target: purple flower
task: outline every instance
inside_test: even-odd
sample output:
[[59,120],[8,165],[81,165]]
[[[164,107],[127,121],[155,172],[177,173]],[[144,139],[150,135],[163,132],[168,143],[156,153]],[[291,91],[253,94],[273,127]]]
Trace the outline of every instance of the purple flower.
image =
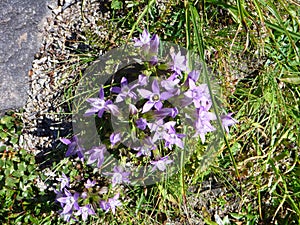
[[122,77],[121,82],[121,87],[112,87],[111,90],[112,92],[117,93],[118,93],[118,95],[115,102],[118,103],[124,101],[126,99],[136,99],[137,97],[136,93],[132,91],[138,85],[128,85],[128,82],[126,78],[124,77]]
[[222,125],[227,133],[229,133],[229,129],[228,127],[233,125],[239,122],[235,119],[230,116],[234,113],[229,113],[229,114],[221,116]]
[[143,98],[150,99],[144,104],[143,108],[142,113],[148,112],[153,106],[158,110],[160,110],[163,106],[162,100],[167,100],[167,99],[173,96],[173,94],[169,92],[166,92],[160,93],[158,82],[156,79],[155,79],[152,84],[152,92],[148,90],[144,89],[138,89],[138,91]]
[[116,186],[117,184],[126,183],[130,183],[130,181],[128,177],[129,177],[130,173],[131,172],[128,172],[124,171],[124,168],[120,166],[115,166],[113,170],[115,172],[111,173],[105,173],[105,175],[112,175],[112,187]]
[[155,117],[159,120],[163,119],[168,116],[172,116],[170,117],[175,118],[178,114],[179,113],[177,108],[175,107],[173,108],[162,108],[162,109],[158,111],[154,111],[154,113]]
[[165,88],[165,90],[173,94],[174,95],[179,95],[180,93],[179,84],[180,80],[179,79],[175,79],[173,80],[162,80],[161,82],[161,86]]
[[157,66],[158,60],[157,56],[152,56],[149,61],[151,65],[155,66],[156,64]]
[[146,129],[147,124],[147,120],[143,118],[138,118],[140,119],[136,120],[136,124],[139,129],[144,130]]
[[154,131],[154,134],[152,140],[154,143],[158,140],[162,139],[166,140],[169,135],[168,132],[169,129],[174,128],[174,127],[176,124],[176,122],[174,121],[170,121],[166,123],[165,124],[163,120],[159,120],[152,123],[148,123],[148,126],[152,134]]
[[65,195],[65,197],[61,197],[57,199],[57,201],[64,204],[64,206],[63,210],[61,214],[66,214],[70,213],[73,209],[78,210],[79,210],[79,206],[77,201],[79,196],[79,193],[75,192],[74,196],[66,189],[64,189]]
[[103,144],[98,147],[93,147],[92,149],[88,151],[88,155],[89,153],[90,155],[88,159],[87,164],[92,164],[97,161],[97,166],[99,169],[102,165],[104,161],[104,154],[105,154],[107,150],[106,151],[106,146]]
[[202,106],[207,110],[209,110],[212,104],[212,103],[209,92],[208,87],[206,84],[202,84],[198,86],[195,83],[192,79],[189,79],[189,90],[185,93],[183,94],[187,97],[186,102],[186,103],[191,104],[189,103],[193,102],[195,107],[197,108],[201,108],[199,107]]
[[139,35],[139,40],[138,38],[134,38],[134,42],[135,42],[134,46],[137,47],[142,47],[150,45],[150,40],[151,40],[149,32],[145,29],[142,33],[142,34]]
[[84,192],[81,193],[81,198],[83,199],[87,199],[88,197],[88,193],[84,191]]
[[118,200],[119,196],[119,193],[118,193],[112,198],[110,198],[106,201],[100,201],[100,207],[106,212],[108,212],[110,209],[114,215],[115,214],[115,210],[117,206],[121,206],[123,204]]
[[202,143],[206,142],[205,141],[205,134],[209,132],[214,131],[215,129],[210,123],[211,120],[216,120],[216,116],[214,113],[208,112],[206,111],[204,107],[201,106],[199,109],[197,109],[195,126],[196,132],[194,136],[200,136]]
[[72,212],[66,214],[62,214],[62,216],[64,220],[64,221],[69,222],[71,221],[71,219],[75,221],[79,221],[72,215]]
[[134,105],[130,103],[129,106],[129,111],[130,115],[134,115],[138,113],[138,110],[135,105]]
[[106,212],[108,212],[110,207],[107,201],[102,200],[99,202],[100,208],[101,208]]
[[[150,54],[157,54],[158,52],[159,43],[159,39],[158,35],[154,34],[156,35],[153,35],[150,41],[150,50],[149,48]],[[151,59],[155,61],[155,59],[153,59],[153,56]],[[157,57],[156,59],[156,64],[157,62]],[[155,55],[154,57],[156,57]]]
[[61,182],[60,188],[61,192],[65,187],[69,187],[70,178],[69,178],[63,173],[62,172],[62,177],[56,179]]
[[181,76],[181,72],[187,70],[186,61],[186,57],[182,55],[181,54],[180,50],[176,55],[175,52],[172,52],[170,53],[172,60],[169,64],[169,68],[176,73],[169,78],[170,80],[174,80],[177,76],[175,75],[177,75]]
[[[65,196],[64,192],[60,191],[54,189],[54,193],[56,194],[56,200],[55,201],[58,202],[57,199],[62,198],[60,197],[65,197]],[[60,202],[61,207],[65,206],[63,205],[65,204]]]
[[175,145],[176,145],[182,149],[184,148],[183,141],[180,139],[186,136],[183,134],[177,134],[174,128],[172,126],[169,130],[168,134],[170,135],[166,136],[165,141],[166,139],[165,146],[168,147],[170,150],[174,144]]
[[161,171],[165,171],[166,169],[166,165],[167,165],[173,162],[173,160],[169,160],[168,157],[169,156],[164,156],[166,157],[163,157],[157,161],[153,161],[149,162],[153,165],[154,165],[152,169],[152,171],[155,171],[157,169]]
[[140,74],[138,78],[138,84],[141,86],[146,86],[149,82],[149,77],[143,74]]
[[201,73],[197,70],[193,70],[188,74],[187,81],[188,83],[190,79],[194,81],[196,83],[198,81],[200,74]]
[[75,134],[71,139],[61,138],[60,141],[65,144],[68,145],[68,149],[66,153],[66,157],[72,156],[77,154],[80,159],[83,160],[84,158],[83,150],[85,150],[79,145],[79,141],[77,136]]
[[142,35],[141,33],[138,40],[138,38],[134,38],[134,46],[137,47],[141,47],[144,52],[145,56],[146,55],[150,54],[150,56],[154,54],[157,54],[158,50],[159,42],[159,38],[157,35],[153,35],[151,39],[150,36],[149,32],[145,29],[142,33]]
[[145,138],[142,142],[141,145],[137,147],[133,147],[134,150],[138,151],[137,155],[136,156],[138,157],[142,155],[149,156],[151,156],[151,151],[157,148],[156,145],[155,145],[150,137]]
[[95,211],[94,210],[90,204],[89,204],[87,205],[86,205],[82,207],[80,207],[78,211],[74,214],[77,216],[81,215],[82,216],[82,220],[85,221],[87,220],[88,215],[95,215]]
[[92,107],[85,112],[84,116],[90,116],[95,114],[96,113],[97,113],[99,118],[101,118],[104,112],[107,111],[111,112],[114,116],[116,116],[120,115],[120,113],[118,107],[111,102],[113,101],[109,100],[105,101],[104,98],[104,91],[102,87],[101,86],[99,93],[99,98],[90,98],[85,101],[89,102]]
[[110,141],[112,146],[114,146],[120,141],[121,141],[122,136],[120,132],[116,132],[118,133],[112,133],[110,136]]
[[87,181],[88,182],[84,184],[85,188],[91,188],[95,186],[96,182],[95,180],[91,181],[89,178]]

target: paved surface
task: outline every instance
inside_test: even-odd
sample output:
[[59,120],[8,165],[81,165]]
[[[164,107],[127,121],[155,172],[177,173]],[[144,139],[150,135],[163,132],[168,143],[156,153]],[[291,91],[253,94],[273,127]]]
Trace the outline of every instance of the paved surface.
[[29,85],[28,80],[28,73],[31,68],[31,64],[34,58],[34,55],[38,50],[41,45],[41,41],[42,21],[50,11],[47,7],[48,0],[1,0],[0,7],[0,114],[9,109],[15,109],[20,108],[24,105],[27,98],[27,93]]

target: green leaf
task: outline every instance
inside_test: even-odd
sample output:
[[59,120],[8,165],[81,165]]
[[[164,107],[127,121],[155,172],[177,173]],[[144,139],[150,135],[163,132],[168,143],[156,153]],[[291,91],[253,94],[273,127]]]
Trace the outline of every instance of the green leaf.
[[18,164],[18,170],[22,171],[26,171],[27,170],[27,166],[25,162],[20,162],[22,163]]
[[300,85],[300,77],[290,77],[286,78],[281,78],[280,81],[284,82],[298,85],[299,83]]
[[7,133],[1,132],[0,134],[0,138],[3,139],[7,138]]
[[27,168],[28,172],[30,173],[35,170],[35,166],[33,165],[28,165]]
[[10,142],[11,143],[14,145],[18,143],[18,137],[11,137]]
[[13,170],[12,176],[19,178],[23,176],[24,175],[24,171],[15,170],[14,172]]
[[238,219],[238,220],[243,218],[245,216],[237,213],[230,213],[230,214],[234,219]]
[[14,177],[7,176],[5,181],[5,185],[12,188],[12,187],[16,187],[16,183],[18,183],[18,179]]
[[122,8],[123,7],[123,3],[117,0],[113,0],[111,4],[111,8],[117,10]]

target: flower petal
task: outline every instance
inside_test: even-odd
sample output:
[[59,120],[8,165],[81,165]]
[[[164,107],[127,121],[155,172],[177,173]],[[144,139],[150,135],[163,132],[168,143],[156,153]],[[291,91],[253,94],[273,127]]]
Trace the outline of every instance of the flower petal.
[[152,107],[153,107],[155,103],[153,102],[148,101],[144,104],[142,112],[143,113],[150,111]]
[[152,89],[153,93],[160,93],[158,82],[156,79],[154,79],[152,85]]
[[149,99],[152,94],[152,92],[148,90],[144,89],[138,89],[139,94],[144,98]]
[[67,145],[71,144],[71,141],[68,139],[64,138],[60,138],[60,140],[62,143]]

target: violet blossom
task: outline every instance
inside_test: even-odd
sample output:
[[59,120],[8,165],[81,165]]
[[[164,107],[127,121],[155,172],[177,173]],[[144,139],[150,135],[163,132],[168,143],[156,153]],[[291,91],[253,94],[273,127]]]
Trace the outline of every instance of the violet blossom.
[[114,146],[119,142],[121,141],[122,136],[123,135],[119,132],[115,133],[112,133],[110,136],[110,141],[112,146]]
[[147,125],[147,120],[143,118],[138,118],[140,119],[136,120],[136,124],[139,129],[144,130],[146,129]]
[[135,41],[134,46],[137,47],[141,47],[148,46],[150,43],[150,39],[151,41],[150,35],[148,31],[149,30],[144,29],[142,33],[142,34],[139,35],[139,38],[134,38],[134,43]]
[[118,184],[124,183],[128,183],[130,182],[129,178],[130,172],[128,172],[124,171],[124,168],[120,166],[115,166],[113,169],[113,173],[105,173],[105,175],[111,175],[112,177],[112,187],[114,187]]
[[168,116],[172,116],[170,117],[175,118],[178,114],[179,113],[177,107],[173,107],[175,108],[163,108],[160,110],[154,111],[155,118],[159,119],[157,120],[163,119]]
[[74,135],[71,139],[64,138],[60,138],[60,141],[65,144],[68,145],[68,149],[65,156],[68,157],[73,155],[77,155],[83,162],[84,156],[83,152],[84,150],[79,144],[79,140],[77,136],[78,135]]
[[140,74],[138,77],[138,84],[141,86],[146,86],[149,82],[149,77],[143,74]]
[[173,160],[169,160],[168,157],[169,156],[164,156],[166,157],[163,157],[160,159],[156,161],[152,161],[150,162],[153,166],[152,171],[155,171],[157,169],[161,171],[165,171],[166,169],[166,165],[167,165],[173,162]]
[[148,126],[152,134],[154,132],[152,139],[153,142],[155,142],[158,140],[162,139],[166,140],[168,136],[169,136],[168,131],[170,128],[175,128],[173,127],[177,124],[176,123],[175,121],[170,121],[166,123],[161,119],[161,120],[156,121],[153,123],[148,123]]
[[171,80],[162,80],[161,82],[161,86],[164,87],[165,90],[171,93],[175,96],[180,94],[180,91],[179,86],[180,80],[176,78],[177,79]]
[[226,115],[221,116],[222,125],[227,133],[229,133],[229,129],[228,127],[233,125],[239,122],[235,119],[230,116],[234,113],[229,113]]
[[112,87],[111,90],[112,92],[117,93],[118,93],[117,97],[115,102],[118,103],[123,101],[127,99],[136,99],[137,97],[136,93],[132,90],[138,85],[129,85],[127,79],[124,77],[122,77],[121,82],[121,87]]
[[195,83],[192,79],[189,79],[189,90],[183,94],[188,98],[185,100],[188,104],[192,102],[193,102],[195,107],[197,108],[201,108],[199,107],[202,106],[207,110],[209,110],[212,104],[212,103],[209,92],[208,87],[206,84],[202,84],[198,86]]
[[152,137],[147,137],[143,140],[142,140],[141,144],[138,146],[137,147],[133,147],[134,150],[138,151],[138,152],[136,156],[139,157],[142,155],[147,156],[151,156],[151,151],[157,148],[155,144],[154,144],[152,139],[150,138]]
[[129,105],[128,103],[129,111],[130,115],[134,115],[138,113],[138,110],[134,104],[129,103]]
[[200,75],[200,71],[196,70],[192,70],[188,75],[186,82],[187,86],[189,84],[189,80],[191,80],[195,82],[195,84],[198,80]]
[[85,221],[87,220],[89,214],[90,215],[94,215],[96,214],[94,210],[90,204],[83,206],[79,208],[79,209],[74,215],[78,216],[80,215],[82,216],[82,220]]
[[84,116],[90,116],[95,114],[96,112],[99,118],[102,118],[104,112],[107,111],[111,112],[114,116],[116,116],[120,115],[120,113],[118,107],[111,102],[113,101],[109,100],[105,101],[104,98],[104,90],[101,86],[99,93],[99,98],[89,98],[85,101],[89,102],[92,107],[93,108],[88,109],[84,114]]
[[149,32],[145,29],[139,36],[139,40],[138,38],[134,38],[134,46],[137,47],[141,47],[141,48],[144,52],[144,53],[147,57],[148,55],[153,56],[153,54],[157,54],[158,50],[159,42],[159,38],[156,34],[154,35],[150,38],[150,36]]
[[166,136],[165,141],[166,139],[165,144],[165,146],[169,148],[170,150],[174,144],[175,145],[182,149],[184,148],[184,144],[183,143],[182,138],[186,136],[187,135],[181,134],[176,133],[175,129],[173,128],[175,127],[171,127],[169,130],[168,134],[170,135]]
[[156,79],[154,79],[152,85],[152,92],[148,90],[144,89],[138,89],[139,94],[144,98],[149,99],[144,105],[143,108],[142,113],[148,112],[153,106],[158,110],[162,109],[163,105],[162,101],[165,100],[166,100],[173,96],[173,94],[169,92],[164,92],[160,93],[158,82]]
[[112,198],[110,198],[106,201],[100,201],[100,207],[107,213],[110,209],[114,215],[115,213],[116,207],[121,206],[122,204],[119,199],[118,201],[119,195],[119,193],[118,193]]
[[96,183],[96,181],[95,180],[91,181],[89,178],[85,184],[84,183],[85,188],[88,188],[86,189],[94,187]]
[[90,154],[87,161],[87,164],[92,164],[97,161],[97,166],[99,169],[102,165],[104,161],[104,154],[105,154],[107,150],[105,145],[103,144],[98,147],[93,147],[90,151],[89,149],[88,154]]
[[205,141],[205,134],[212,131],[216,130],[210,123],[211,120],[216,120],[216,115],[213,113],[206,111],[204,107],[202,105],[198,110],[197,108],[195,127],[196,131],[194,136],[200,136],[202,143],[206,142]]
[[65,187],[69,187],[70,178],[68,177],[63,173],[62,172],[62,177],[56,179],[59,181],[60,181],[61,185],[60,183],[60,190],[62,191]]
[[183,54],[182,56],[180,50],[176,55],[175,52],[170,52],[171,57],[172,61],[169,64],[169,68],[175,73],[169,77],[169,80],[173,80],[179,76],[180,76],[183,74],[180,72],[188,70],[187,69],[186,62],[186,58]]
[[64,205],[63,210],[61,214],[66,214],[70,213],[73,209],[78,210],[79,210],[79,206],[77,200],[78,202],[79,193],[75,192],[73,196],[67,189],[64,189],[65,196],[63,197],[57,198],[56,200]]

